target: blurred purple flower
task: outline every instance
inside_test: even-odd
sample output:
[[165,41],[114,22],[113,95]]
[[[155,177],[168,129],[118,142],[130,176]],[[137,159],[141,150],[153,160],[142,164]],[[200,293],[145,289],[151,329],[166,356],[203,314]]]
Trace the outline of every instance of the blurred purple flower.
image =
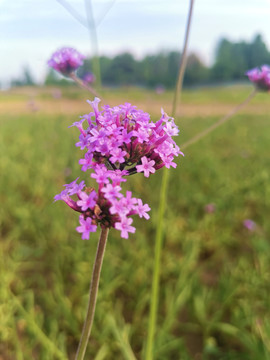
[[215,204],[211,203],[210,203],[206,205],[205,205],[204,209],[206,213],[214,213],[216,211],[216,207]]
[[85,56],[81,54],[76,50],[72,48],[68,47],[65,47],[60,49],[54,53],[53,54],[50,60],[48,61],[48,65],[58,71],[64,75],[68,75],[78,69],[83,63],[83,59],[85,59]]
[[265,91],[269,91],[270,89],[270,67],[267,65],[263,65],[260,69],[259,67],[249,70],[246,74],[251,82],[253,82],[259,90]]
[[253,220],[249,219],[245,219],[243,222],[244,227],[250,231],[252,232],[255,231],[255,230],[257,226],[256,224]]
[[158,95],[163,94],[165,90],[165,87],[162,85],[158,85],[157,87],[156,85],[155,91]]
[[82,78],[82,79],[86,84],[90,84],[94,83],[96,79],[94,74],[90,72],[88,72],[84,74]]
[[52,97],[56,99],[60,99],[62,97],[62,93],[60,89],[56,89],[52,90]]

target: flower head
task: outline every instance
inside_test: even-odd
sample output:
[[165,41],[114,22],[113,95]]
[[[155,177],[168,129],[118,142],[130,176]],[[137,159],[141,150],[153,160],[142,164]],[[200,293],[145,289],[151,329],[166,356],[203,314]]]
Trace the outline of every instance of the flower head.
[[246,74],[251,82],[253,82],[259,90],[265,91],[269,91],[270,89],[270,66],[266,65],[262,65],[260,69],[259,67],[249,70]]
[[[55,200],[62,200],[70,207],[74,210],[80,213],[79,221],[81,225],[75,229],[82,234],[82,240],[89,239],[90,233],[96,231],[98,224],[108,228],[112,227],[122,232],[120,237],[127,239],[129,232],[134,233],[136,229],[131,224],[133,220],[130,216],[137,215],[149,219],[150,217],[147,212],[151,210],[148,204],[143,204],[141,199],[133,197],[131,192],[127,191],[125,197],[121,192],[120,181],[116,181],[115,176],[115,171],[111,170],[107,170],[103,167],[99,166],[93,177],[99,180],[97,193],[93,188],[86,188],[83,182],[78,185],[76,180],[70,184],[66,184],[66,190],[55,196]],[[76,195],[77,199],[72,199],[70,195]],[[77,189],[76,193],[73,192]]]
[[[74,210],[80,213],[80,226],[77,227],[77,231],[82,234],[82,239],[88,239],[91,232],[96,231],[98,224],[103,228],[115,228],[121,232],[121,237],[127,239],[130,233],[134,233],[136,229],[131,225],[133,220],[130,216],[137,215],[141,218],[150,219],[148,213],[151,209],[147,204],[143,204],[141,199],[133,197],[131,191],[126,191],[126,196],[122,192],[121,183],[126,181],[126,176],[141,172],[148,177],[164,166],[168,168],[175,167],[174,156],[184,155],[171,137],[177,136],[179,131],[173,119],[162,110],[160,119],[155,123],[150,120],[150,115],[140,110],[128,103],[114,107],[104,106],[103,110],[99,110],[100,99],[96,98],[92,102],[88,101],[93,109],[90,113],[82,116],[80,121],[72,124],[80,130],[79,142],[75,145],[86,151],[84,157],[78,161],[82,166],[82,171],[93,170],[91,177],[96,180],[98,188],[96,192],[93,188],[86,188],[84,182],[77,184],[77,179],[71,183],[65,185],[65,190],[55,196],[55,200],[62,200]],[[75,199],[70,197],[74,195]]]
[[76,50],[74,48],[66,47],[65,47],[60,49],[54,53],[53,54],[51,58],[48,62],[48,65],[58,71],[64,75],[68,75],[76,70],[83,64],[83,60],[85,56],[81,54]]
[[[146,178],[154,172],[164,166],[168,168],[177,166],[173,160],[176,155],[183,154],[172,138],[178,135],[179,130],[175,123],[173,118],[170,117],[162,110],[161,118],[155,123],[150,120],[150,115],[140,110],[128,103],[114,107],[104,106],[103,110],[99,110],[98,105],[100,100],[95,97],[95,101],[88,101],[94,111],[82,116],[82,121],[74,123],[80,130],[79,142],[75,145],[87,150],[84,158],[79,161],[83,166],[82,170],[91,169],[95,170],[97,166],[104,165],[108,169],[126,171],[126,175],[131,175],[141,171]],[[82,128],[82,122],[87,119],[89,126],[86,130]]]

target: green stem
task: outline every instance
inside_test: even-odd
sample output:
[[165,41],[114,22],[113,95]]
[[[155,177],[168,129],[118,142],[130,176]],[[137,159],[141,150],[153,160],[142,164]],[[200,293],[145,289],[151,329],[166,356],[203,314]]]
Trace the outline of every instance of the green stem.
[[168,169],[164,169],[162,180],[160,198],[157,223],[157,228],[155,240],[154,270],[153,274],[152,283],[152,287],[150,308],[150,312],[148,328],[148,334],[146,346],[146,350],[145,359],[148,360],[153,359],[153,347],[156,324],[157,313],[159,293],[160,264],[162,244],[163,232],[163,219],[165,210],[166,202],[167,189],[168,177]]
[[182,90],[184,76],[187,62],[187,50],[190,31],[192,15],[193,10],[194,0],[191,0],[190,3],[188,18],[185,35],[183,52],[181,56],[180,64],[179,69],[178,78],[174,94],[173,104],[172,109],[172,114],[171,112],[172,117],[175,117],[176,113],[177,103],[179,103]]
[[87,313],[81,337],[75,360],[83,360],[84,358],[89,339],[93,322],[97,297],[100,276],[104,254],[108,235],[109,228],[102,228],[101,231],[100,237],[96,254],[95,262],[93,268],[92,276],[89,295],[89,300],[88,304]]
[[85,4],[87,19],[88,26],[90,38],[92,44],[93,50],[93,73],[95,74],[97,87],[99,90],[101,87],[101,78],[100,67],[98,47],[98,40],[97,35],[96,26],[93,14],[92,1],[93,0],[85,0]]
[[253,97],[257,94],[257,89],[255,88],[244,101],[236,106],[233,110],[223,117],[216,122],[208,128],[203,131],[192,138],[183,144],[181,146],[181,150],[185,149],[189,146],[197,142],[201,139],[203,138],[228,120],[234,115],[248,103],[250,102]]
[[[164,168],[163,173],[161,188],[160,200],[158,214],[158,222],[155,240],[154,270],[153,274],[151,295],[150,312],[146,345],[145,360],[153,360],[153,351],[154,339],[156,328],[156,322],[158,305],[160,274],[160,265],[162,245],[163,235],[163,223],[165,210],[169,176],[168,170]],[[173,103],[172,116],[174,117],[176,112],[177,102],[179,100],[182,88],[184,74],[187,61],[187,48],[191,22],[194,0],[190,0],[190,4],[189,11],[184,43],[184,47],[179,67],[179,71]]]

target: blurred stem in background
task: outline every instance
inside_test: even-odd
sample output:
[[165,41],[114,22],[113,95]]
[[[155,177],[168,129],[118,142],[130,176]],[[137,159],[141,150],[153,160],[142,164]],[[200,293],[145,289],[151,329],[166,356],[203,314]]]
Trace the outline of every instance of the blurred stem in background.
[[89,295],[89,300],[88,304],[87,313],[81,337],[75,360],[83,360],[85,355],[90,336],[92,326],[94,317],[97,298],[99,282],[102,265],[106,246],[108,236],[109,228],[102,228],[96,254],[96,256],[93,268],[91,281]]
[[[166,205],[167,192],[169,176],[168,170],[164,168],[162,181],[158,214],[157,227],[155,239],[154,271],[153,272],[150,309],[150,313],[146,345],[145,360],[153,360],[153,350],[154,338],[156,330],[156,323],[158,303],[159,293],[160,271],[160,267],[163,233],[163,224]],[[172,111],[172,117],[175,117],[177,102],[179,99],[181,94],[183,81],[187,60],[187,49],[190,30],[194,1],[194,0],[190,1],[188,17],[185,35],[183,52],[181,58],[177,83],[176,85]]]
[[101,77],[99,57],[98,46],[98,41],[96,28],[103,20],[116,1],[117,0],[112,0],[107,6],[103,12],[103,13],[95,23],[94,19],[92,5],[91,0],[85,0],[85,5],[87,20],[86,20],[65,0],[56,0],[78,21],[78,22],[89,30],[90,38],[92,44],[93,52],[92,57],[93,55],[93,72],[96,77],[96,84],[98,89],[102,88],[101,87]]
[[208,128],[196,135],[192,138],[181,145],[181,149],[183,150],[187,148],[189,146],[197,142],[201,139],[203,138],[217,128],[228,120],[246,105],[251,101],[257,93],[257,89],[255,87],[253,90],[244,101],[236,106],[233,110],[223,117],[216,122]]
[[89,31],[90,39],[93,51],[92,64],[93,68],[93,72],[96,78],[96,85],[97,89],[101,89],[101,80],[100,65],[99,56],[98,45],[98,41],[96,27],[93,11],[92,2],[91,0],[85,0],[85,7],[87,18],[87,22]]

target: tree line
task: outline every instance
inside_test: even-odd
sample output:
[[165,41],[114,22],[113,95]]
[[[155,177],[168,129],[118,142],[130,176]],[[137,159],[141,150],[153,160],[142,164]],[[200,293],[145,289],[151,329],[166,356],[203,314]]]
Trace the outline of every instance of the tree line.
[[[223,82],[242,81],[246,79],[245,72],[250,69],[265,64],[270,64],[270,53],[261,35],[257,35],[249,42],[243,41],[237,42],[233,42],[225,38],[221,39],[218,44],[216,49],[214,62],[212,66],[206,66],[196,53],[191,53],[188,55],[186,72],[184,79],[184,86],[190,86],[208,84],[214,84]],[[136,60],[132,54],[128,53],[122,53],[112,58],[105,56],[100,57],[101,80],[103,85],[110,86],[136,85],[155,88],[154,87],[162,86],[166,88],[171,88],[175,86],[176,78],[181,57],[181,53],[174,51],[144,56],[142,60]],[[45,85],[68,85],[68,81],[59,77],[54,70],[50,69],[44,81]],[[83,65],[78,71],[78,76],[83,78],[86,73],[92,72],[94,58],[85,60]],[[28,71],[24,75],[24,79],[29,82],[23,85],[30,85],[34,82]],[[19,85],[18,82],[13,85]]]

